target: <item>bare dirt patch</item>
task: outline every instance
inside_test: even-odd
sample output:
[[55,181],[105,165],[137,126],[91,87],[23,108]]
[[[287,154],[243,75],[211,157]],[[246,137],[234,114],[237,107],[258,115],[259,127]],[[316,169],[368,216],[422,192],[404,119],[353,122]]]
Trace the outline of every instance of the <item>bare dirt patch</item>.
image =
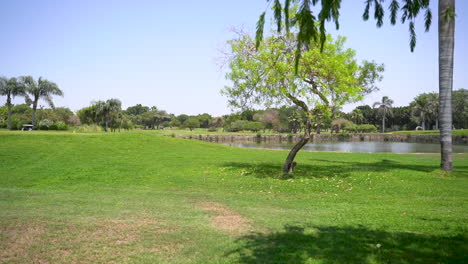
[[248,220],[235,212],[228,209],[223,205],[219,203],[211,202],[198,203],[197,207],[203,210],[211,212],[213,214],[210,218],[211,224],[216,228],[227,233],[235,235],[243,233],[249,231],[251,227]]

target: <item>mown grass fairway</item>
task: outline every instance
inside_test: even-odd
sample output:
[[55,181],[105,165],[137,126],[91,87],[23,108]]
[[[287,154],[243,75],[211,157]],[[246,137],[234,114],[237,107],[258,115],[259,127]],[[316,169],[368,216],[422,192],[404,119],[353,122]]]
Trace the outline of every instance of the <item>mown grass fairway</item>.
[[287,152],[236,148],[190,140],[165,137],[149,132],[84,134],[35,132],[13,133],[0,131],[0,262],[13,263],[109,263],[409,263],[468,263],[468,154],[454,154],[456,172],[446,177],[439,169],[440,155],[361,154],[301,152],[298,156],[298,167],[294,179],[280,179],[280,170]]

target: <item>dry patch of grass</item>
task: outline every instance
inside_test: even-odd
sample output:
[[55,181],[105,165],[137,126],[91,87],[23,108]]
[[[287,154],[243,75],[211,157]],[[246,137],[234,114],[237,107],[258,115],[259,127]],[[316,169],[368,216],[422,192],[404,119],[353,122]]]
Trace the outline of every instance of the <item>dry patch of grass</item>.
[[[124,219],[83,219],[78,223],[71,223],[48,221],[36,219],[30,222],[9,221],[9,223],[0,223],[0,263],[88,263],[99,262],[114,263],[129,262],[132,256],[143,254],[174,254],[178,249],[177,245],[161,244],[160,239],[166,233],[175,232],[176,228],[170,227],[158,220],[145,217],[140,218]],[[148,240],[155,241],[148,244]]]
[[248,219],[243,217],[235,212],[228,209],[223,205],[219,203],[211,202],[198,203],[197,207],[201,209],[212,213],[213,214],[210,218],[211,223],[215,228],[233,235],[237,235],[252,230]]
[[45,261],[34,254],[35,249],[33,247],[41,240],[40,236],[46,232],[45,225],[41,223],[34,223],[26,225],[19,223],[14,223],[8,226],[0,225],[0,260],[2,263],[7,262],[19,263],[27,259],[32,259],[36,263],[44,263]]

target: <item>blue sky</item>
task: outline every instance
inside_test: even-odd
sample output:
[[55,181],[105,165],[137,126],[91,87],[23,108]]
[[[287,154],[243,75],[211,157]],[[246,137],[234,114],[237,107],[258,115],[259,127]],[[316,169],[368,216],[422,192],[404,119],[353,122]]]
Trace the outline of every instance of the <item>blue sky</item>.
[[[219,90],[227,83],[215,60],[225,41],[232,37],[227,28],[234,26],[253,30],[258,17],[266,8],[266,0],[207,1],[170,1],[64,0],[2,0],[0,4],[0,28],[2,35],[0,46],[0,75],[10,77],[23,75],[42,76],[57,83],[64,92],[66,97],[55,99],[56,105],[70,107],[73,111],[86,106],[93,100],[119,98],[125,107],[139,103],[160,108],[176,114],[185,113],[189,114],[208,113],[215,115],[227,114],[231,111]],[[408,25],[391,26],[386,18],[383,28],[377,29],[373,21],[362,22],[363,1],[359,0],[343,0],[340,19],[341,27],[337,32],[329,25],[329,33],[347,36],[347,46],[356,50],[358,59],[374,60],[386,65],[384,79],[379,86],[381,90],[368,96],[360,104],[371,104],[386,95],[393,99],[396,106],[407,105],[418,93],[438,91],[437,38],[437,1],[431,0],[434,15],[433,24],[429,33],[424,33],[423,21],[417,20],[418,43],[414,54],[409,51]],[[457,1],[454,88],[468,88],[468,16],[468,1]],[[349,112],[355,105],[346,105],[344,110]],[[0,98],[0,105],[6,101]]]

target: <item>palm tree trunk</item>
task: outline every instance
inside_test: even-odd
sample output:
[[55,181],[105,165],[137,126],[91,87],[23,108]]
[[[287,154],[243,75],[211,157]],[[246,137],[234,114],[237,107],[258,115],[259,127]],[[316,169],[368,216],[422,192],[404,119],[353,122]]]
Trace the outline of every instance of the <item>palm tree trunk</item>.
[[33,107],[32,111],[33,109],[32,116],[32,124],[34,128],[36,125],[36,114],[38,99],[36,98],[33,103]]
[[453,73],[454,46],[455,18],[446,14],[455,14],[455,0],[439,0],[438,14],[439,14],[438,28],[439,36],[439,88],[440,112],[439,116],[440,130],[441,156],[441,167],[444,171],[449,172],[453,170],[452,143],[452,99]]
[[385,131],[385,116],[384,114],[382,121],[382,131],[380,132],[384,133]]
[[11,98],[8,94],[7,100],[8,114],[8,127],[7,125],[8,130],[11,130],[12,128],[12,109]]

